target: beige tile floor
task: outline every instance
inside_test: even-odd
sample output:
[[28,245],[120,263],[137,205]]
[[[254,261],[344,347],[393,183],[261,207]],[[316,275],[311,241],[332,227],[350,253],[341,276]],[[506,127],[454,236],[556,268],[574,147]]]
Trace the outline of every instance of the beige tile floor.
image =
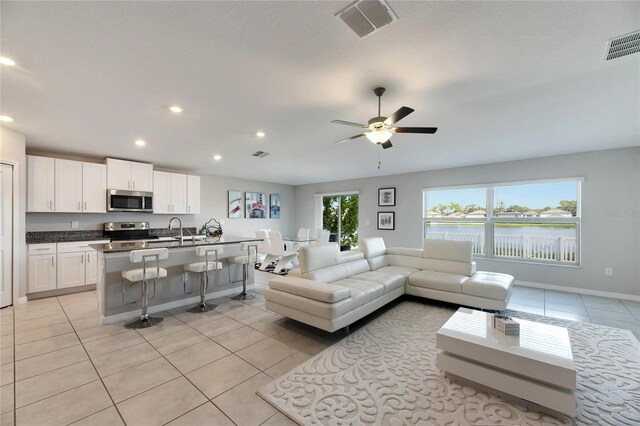
[[153,328],[137,331],[124,329],[123,324],[101,326],[96,311],[95,291],[31,301],[0,311],[2,332],[0,425],[164,425],[287,425],[293,423],[256,395],[255,391],[344,337],[344,333],[329,334],[286,319],[265,310],[261,289],[271,275],[257,272],[257,299],[242,302],[226,298],[215,300],[217,311],[204,314],[190,314],[183,308],[155,315],[164,317],[163,323]]
[[[261,290],[272,275],[256,270],[257,298],[243,303],[224,298],[215,301],[218,305],[217,311],[204,314],[191,314],[182,309],[157,314],[165,318],[162,324],[152,328],[138,331],[124,329],[123,324],[101,326],[96,311],[95,291],[38,300],[0,310],[0,391],[0,425],[144,425],[285,425],[293,423],[256,395],[255,391],[273,379],[279,377],[345,336],[343,332],[329,334],[266,311]],[[627,328],[640,334],[640,303],[516,287],[509,308],[544,315]],[[364,325],[370,318],[357,323]]]

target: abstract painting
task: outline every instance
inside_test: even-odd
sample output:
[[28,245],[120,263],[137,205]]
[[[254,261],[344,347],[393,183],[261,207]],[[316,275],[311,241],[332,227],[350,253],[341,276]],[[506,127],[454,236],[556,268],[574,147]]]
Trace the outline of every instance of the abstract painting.
[[228,192],[228,218],[243,218],[242,197],[242,192],[238,191],[230,190]]
[[270,218],[273,219],[279,219],[280,217],[281,203],[279,194],[271,194],[270,197]]
[[262,219],[267,218],[267,202],[268,204],[267,194],[263,193],[247,192],[245,194],[245,203],[246,209],[245,217],[252,219]]

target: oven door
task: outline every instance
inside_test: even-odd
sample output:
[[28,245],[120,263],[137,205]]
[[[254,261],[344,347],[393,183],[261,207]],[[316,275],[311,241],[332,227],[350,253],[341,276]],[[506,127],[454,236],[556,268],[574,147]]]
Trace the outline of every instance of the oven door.
[[151,203],[152,197],[152,193],[146,192],[129,191],[121,190],[107,190],[107,211],[114,212],[152,212],[152,207]]

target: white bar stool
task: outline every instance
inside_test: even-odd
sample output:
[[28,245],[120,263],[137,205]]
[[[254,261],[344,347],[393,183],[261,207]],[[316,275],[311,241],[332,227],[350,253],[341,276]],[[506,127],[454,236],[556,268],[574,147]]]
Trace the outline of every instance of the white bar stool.
[[[248,267],[249,264],[257,262],[257,253],[258,247],[256,243],[250,243],[244,242],[240,244],[240,249],[243,251],[247,250],[247,255],[237,256],[229,259],[229,263],[240,264],[243,266],[243,289],[241,293],[233,297],[234,300],[247,300],[254,299],[256,296],[252,293],[247,293]],[[253,247],[253,259],[251,252]]]
[[213,304],[207,305],[205,299],[206,290],[209,286],[209,272],[222,269],[222,263],[218,261],[219,255],[223,254],[223,248],[218,246],[200,246],[196,248],[196,255],[205,257],[205,261],[184,265],[184,269],[185,273],[192,272],[201,274],[200,285],[200,303],[188,309],[187,311],[193,313],[202,313],[211,311],[215,309],[216,305]]
[[[135,250],[130,252],[130,261],[133,263],[143,263],[143,268],[122,271],[123,285],[123,302],[124,300],[124,280],[130,281],[131,285],[141,281],[141,314],[139,318],[124,325],[126,328],[135,329],[151,327],[162,322],[163,318],[159,317],[149,317],[148,312],[148,280],[153,280],[154,286],[154,298],[156,291],[156,280],[167,276],[167,270],[159,267],[159,261],[168,259],[168,248],[156,248],[158,249]],[[155,262],[155,267],[148,267],[148,262]]]

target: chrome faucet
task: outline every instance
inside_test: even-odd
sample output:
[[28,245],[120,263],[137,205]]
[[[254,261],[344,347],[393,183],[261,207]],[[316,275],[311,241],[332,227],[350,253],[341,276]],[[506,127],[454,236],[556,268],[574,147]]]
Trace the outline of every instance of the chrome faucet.
[[171,218],[169,222],[169,230],[172,230],[173,228],[172,224],[174,220],[177,220],[179,224],[180,232],[180,244],[182,245],[184,240],[183,235],[183,231],[182,222],[180,218],[176,216],[175,216]]

